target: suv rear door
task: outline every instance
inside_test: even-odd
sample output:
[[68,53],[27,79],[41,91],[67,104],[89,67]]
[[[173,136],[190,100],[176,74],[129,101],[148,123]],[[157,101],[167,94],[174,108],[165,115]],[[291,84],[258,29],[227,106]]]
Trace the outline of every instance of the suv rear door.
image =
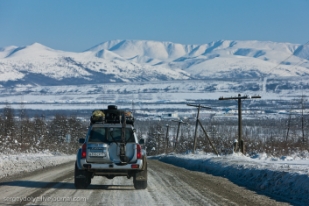
[[[110,124],[108,125],[96,125],[94,124],[90,130],[88,134],[87,151],[87,156],[86,160],[90,163],[121,163],[120,156],[121,130],[122,128],[119,126]],[[132,127],[128,125],[125,132],[126,146],[126,156],[128,159],[128,163],[132,163],[137,161],[136,152],[136,139]]]
[[98,127],[94,124],[88,134],[87,151],[87,156],[86,158],[87,162],[92,163],[111,163],[108,151],[109,149],[109,144],[106,137],[106,128],[102,127]]
[[[121,162],[120,157],[120,148],[121,138],[122,128],[119,126],[115,126],[113,127],[109,127],[108,132],[108,140],[111,142],[109,146],[109,156],[111,161],[115,163],[119,163]],[[125,129],[125,138],[126,146],[125,144],[126,152],[126,156],[128,160],[128,163],[132,163],[137,161],[136,152],[136,139],[133,130],[131,126],[127,126]]]

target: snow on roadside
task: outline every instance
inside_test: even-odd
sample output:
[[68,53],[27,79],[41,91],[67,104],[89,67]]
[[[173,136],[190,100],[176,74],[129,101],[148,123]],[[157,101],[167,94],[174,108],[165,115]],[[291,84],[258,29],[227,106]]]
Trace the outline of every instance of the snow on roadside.
[[235,154],[222,156],[218,156],[211,154],[200,153],[192,154],[177,154],[161,155],[152,158],[191,170],[205,172],[210,174],[227,178],[231,181],[239,185],[244,186],[259,193],[266,194],[271,197],[282,199],[295,204],[305,205],[309,205],[309,156],[308,151],[304,153],[292,156],[278,158],[270,157],[265,154],[260,154],[250,157],[245,156],[241,154]]
[[8,154],[4,154],[0,153],[0,178],[1,178],[25,172],[29,172],[45,168],[51,166],[53,166],[72,161],[74,161],[76,157],[75,155],[68,155],[59,153],[51,152],[48,150],[45,151],[37,153],[30,153]]

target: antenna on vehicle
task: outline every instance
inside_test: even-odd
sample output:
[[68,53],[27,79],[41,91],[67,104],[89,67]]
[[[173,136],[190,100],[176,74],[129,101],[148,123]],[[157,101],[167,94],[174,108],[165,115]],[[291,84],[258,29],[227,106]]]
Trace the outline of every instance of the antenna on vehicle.
[[132,108],[132,113],[134,116],[134,100],[132,100],[132,106],[131,104]]

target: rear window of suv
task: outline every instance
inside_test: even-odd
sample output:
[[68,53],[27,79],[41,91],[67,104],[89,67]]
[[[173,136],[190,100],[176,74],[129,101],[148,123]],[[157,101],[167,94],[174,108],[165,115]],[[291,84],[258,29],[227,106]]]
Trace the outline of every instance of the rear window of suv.
[[106,130],[105,128],[101,128],[95,127],[90,131],[89,138],[89,142],[107,142],[106,134]]
[[[89,142],[102,142],[106,143],[115,142],[120,142],[121,140],[121,138],[122,128],[116,127],[102,128],[104,127],[93,127],[90,132],[89,137]],[[134,135],[132,129],[128,128],[126,128],[125,131],[125,141],[128,142],[135,142]]]

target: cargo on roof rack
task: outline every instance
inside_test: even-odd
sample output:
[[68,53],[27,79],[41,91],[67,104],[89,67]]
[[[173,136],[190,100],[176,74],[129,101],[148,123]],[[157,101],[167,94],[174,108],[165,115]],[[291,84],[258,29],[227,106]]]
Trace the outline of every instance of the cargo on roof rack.
[[90,120],[91,124],[98,123],[121,123],[121,120],[123,113],[126,119],[126,124],[134,124],[134,118],[132,112],[123,110],[119,110],[116,105],[108,105],[108,108],[106,109],[93,110]]

